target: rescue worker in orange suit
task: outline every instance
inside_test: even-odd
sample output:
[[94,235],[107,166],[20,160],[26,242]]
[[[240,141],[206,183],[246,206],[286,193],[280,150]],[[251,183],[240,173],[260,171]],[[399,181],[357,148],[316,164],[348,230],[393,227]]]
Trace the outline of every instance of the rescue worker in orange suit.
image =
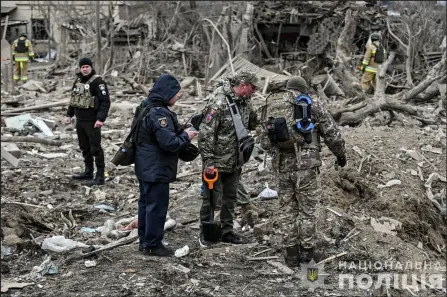
[[34,54],[32,44],[27,38],[26,34],[23,32],[21,32],[19,38],[14,41],[12,47],[12,51],[13,59],[15,62],[14,75],[13,77],[16,82],[21,78],[22,81],[25,82],[28,80],[28,66],[29,60],[34,58]]
[[371,37],[371,44],[368,46],[361,65],[360,68],[363,72],[362,81],[361,80],[362,88],[364,93],[369,93],[371,86],[375,89],[376,82],[375,81],[377,70],[378,65],[375,61],[375,54],[377,49],[380,45],[380,35],[376,33],[372,33],[370,39]]

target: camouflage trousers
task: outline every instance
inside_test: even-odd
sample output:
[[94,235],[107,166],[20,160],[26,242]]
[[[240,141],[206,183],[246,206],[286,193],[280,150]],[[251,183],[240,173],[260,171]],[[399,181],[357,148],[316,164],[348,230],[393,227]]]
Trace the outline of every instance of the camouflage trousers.
[[299,244],[305,248],[313,248],[316,244],[317,240],[316,225],[321,194],[321,189],[319,179],[319,173],[318,168],[310,168],[312,169],[284,172],[279,172],[279,196],[281,200],[281,204],[287,204],[292,203],[290,210],[293,214],[294,218],[293,227],[293,235],[285,240],[287,244]]
[[[241,206],[250,203],[250,196],[241,180],[239,179],[237,186],[237,199],[236,204]],[[216,204],[215,204],[217,208],[221,208],[222,202],[222,192],[221,183],[217,183],[215,187],[214,193],[214,197],[216,201]]]

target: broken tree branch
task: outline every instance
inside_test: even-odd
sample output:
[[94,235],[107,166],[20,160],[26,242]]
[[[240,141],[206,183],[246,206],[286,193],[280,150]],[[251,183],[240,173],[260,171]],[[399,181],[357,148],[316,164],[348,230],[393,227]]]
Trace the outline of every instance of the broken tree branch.
[[148,93],[148,88],[147,88],[144,86],[135,82],[135,81],[130,78],[123,76],[122,79],[129,84],[132,88],[133,89],[138,89],[142,91],[143,93],[147,95]]
[[424,81],[420,82],[417,86],[410,90],[404,95],[403,100],[407,102],[412,99],[416,97],[418,94],[422,92],[426,89],[435,81],[442,78],[445,75],[444,74],[434,77],[427,77]]
[[395,35],[392,31],[389,23],[389,19],[387,18],[386,17],[386,22],[388,30],[388,31],[393,38],[401,44],[404,48],[405,49],[407,49],[408,46],[404,43],[403,43],[401,39]]
[[201,20],[209,22],[219,35],[221,37],[227,48],[228,57],[231,70],[232,70],[232,74],[235,75],[235,73],[232,61],[231,49],[228,43],[225,39],[224,37],[211,20],[205,18]]

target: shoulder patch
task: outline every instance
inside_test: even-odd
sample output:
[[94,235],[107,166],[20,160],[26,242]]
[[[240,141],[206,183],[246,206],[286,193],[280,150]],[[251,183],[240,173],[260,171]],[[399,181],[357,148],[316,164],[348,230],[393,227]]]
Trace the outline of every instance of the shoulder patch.
[[161,127],[164,128],[167,126],[168,122],[167,123],[167,118],[165,117],[161,117],[163,118],[158,118],[158,122]]
[[205,116],[205,121],[206,123],[210,123],[212,121],[216,114],[216,110],[215,109],[211,107],[207,112]]

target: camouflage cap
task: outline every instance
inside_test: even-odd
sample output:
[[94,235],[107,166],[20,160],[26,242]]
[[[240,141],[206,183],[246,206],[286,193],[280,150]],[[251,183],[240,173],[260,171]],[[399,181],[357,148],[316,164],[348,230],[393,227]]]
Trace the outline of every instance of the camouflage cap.
[[254,85],[255,86],[259,89],[263,87],[262,86],[260,82],[258,77],[253,73],[252,72],[242,71],[234,76],[234,81],[239,82],[249,83]]

